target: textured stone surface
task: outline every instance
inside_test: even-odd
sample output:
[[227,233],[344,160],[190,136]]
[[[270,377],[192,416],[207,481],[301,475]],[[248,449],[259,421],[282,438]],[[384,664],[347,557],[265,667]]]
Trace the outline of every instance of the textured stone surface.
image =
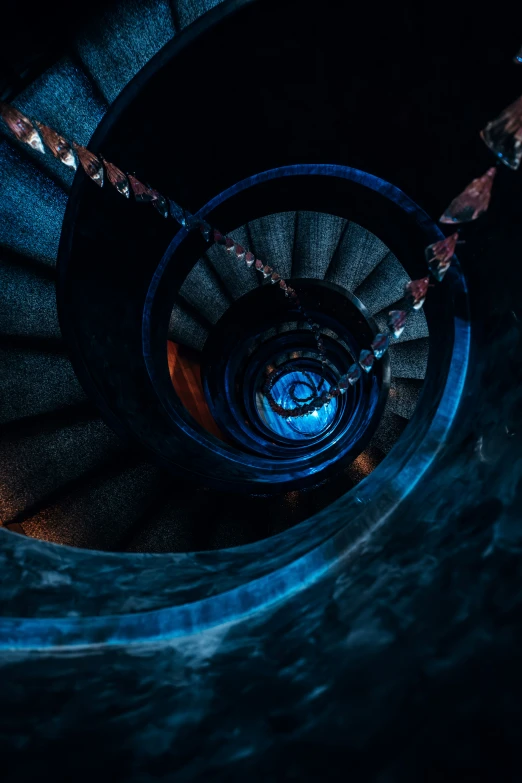
[[296,219],[296,212],[286,212],[266,216],[250,222],[248,228],[252,241],[253,246],[252,250],[262,261],[271,266],[285,279],[292,276],[292,271],[295,241]]
[[325,276],[329,265],[335,252],[347,221],[332,215],[308,212],[297,213],[294,252],[292,267],[292,276],[312,278],[322,280]]
[[[392,343],[394,345],[405,342],[427,337],[429,336],[429,329],[423,309],[415,311],[413,310],[409,313],[404,330],[399,338],[393,338]],[[392,306],[388,306],[373,316],[382,332],[387,330],[388,312],[392,309],[396,309]]]
[[373,234],[356,223],[350,222],[337,250],[327,271],[326,280],[342,286],[353,292],[368,276],[372,271],[385,257],[388,252],[387,246]]
[[2,245],[32,259],[51,265],[55,264],[64,211],[66,204],[66,194],[63,189],[32,164],[25,154],[18,150],[9,142],[0,139],[0,235]]
[[[392,378],[398,376],[420,380],[424,377],[426,372],[429,342],[427,323],[422,310],[409,313],[405,328],[399,338],[391,338],[388,352],[390,359]],[[387,333],[389,332],[387,325],[388,319],[388,311],[386,310],[376,316],[375,320],[380,328]]]
[[[219,284],[219,279],[211,266],[202,258],[192,269],[180,289],[180,296],[196,309],[195,310],[214,325],[229,307],[230,301]],[[230,258],[228,263],[239,265],[237,260]]]
[[55,411],[64,407],[85,402],[87,398],[75,375],[68,357],[64,354],[12,349],[6,350],[0,348],[0,365],[5,376],[0,387],[0,424]]
[[4,437],[0,445],[0,479],[3,490],[0,499],[0,518],[4,521],[8,521],[59,487],[83,474],[97,465],[121,452],[122,447],[120,441],[108,427],[100,421],[92,421],[77,424],[38,434],[25,434],[19,439],[14,432],[8,437]]
[[388,406],[390,410],[405,418],[410,419],[417,405],[422,388],[423,382],[417,379],[397,378],[392,378],[388,400]]
[[426,337],[413,341],[396,344],[392,344],[389,349],[390,361],[393,375],[400,377],[421,379],[425,377],[429,348],[429,341]]
[[367,308],[371,315],[400,299],[404,291],[404,285],[409,281],[409,277],[397,258],[390,252],[385,257],[372,271],[368,276],[355,290],[355,294]]
[[206,12],[221,4],[222,0],[176,0],[173,4],[178,22],[181,28],[185,28],[192,23]]
[[[226,288],[233,301],[259,285],[254,268],[249,269],[244,261],[239,262],[221,246],[214,244],[207,251],[207,258]],[[250,249],[251,242],[246,227],[241,227],[228,233],[231,238],[246,249]]]
[[52,541],[63,545],[109,551],[117,549],[138,519],[146,515],[156,496],[163,473],[146,463],[122,471],[115,476],[104,477],[75,493],[61,497],[59,501],[48,506],[23,523],[23,529],[26,535],[45,541]]
[[178,301],[173,308],[170,319],[168,337],[172,341],[198,350],[202,350],[208,335],[207,329],[189,313],[183,306],[182,302]]
[[84,64],[108,102],[111,103],[130,80],[166,42],[172,38],[175,33],[171,10],[167,0],[143,0],[138,4],[122,1],[105,10],[88,29],[83,30],[76,42],[76,48]]
[[61,335],[58,323],[54,280],[48,278],[0,257],[0,332],[4,334],[45,337],[60,339]]

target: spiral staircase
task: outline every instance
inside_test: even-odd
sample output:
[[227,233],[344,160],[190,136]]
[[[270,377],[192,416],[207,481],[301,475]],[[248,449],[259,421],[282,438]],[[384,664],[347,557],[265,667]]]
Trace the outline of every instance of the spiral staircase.
[[[234,506],[231,496],[206,489],[197,505],[179,499],[187,490],[179,486],[174,504],[171,498],[173,478],[135,456],[131,460],[83,393],[68,360],[55,313],[53,280],[44,281],[32,271],[20,277],[20,258],[17,265],[5,265],[6,290],[36,300],[47,315],[45,332],[38,314],[39,331],[25,334],[26,341],[10,347],[12,392],[4,414],[12,438],[6,438],[5,481],[11,492],[5,497],[4,524],[27,535],[63,544],[98,549],[161,552],[221,548],[231,543],[248,543],[294,523],[357,484],[388,453],[414,412],[425,374],[428,350],[428,328],[423,311],[416,312],[403,333],[390,350],[392,378],[387,408],[369,445],[345,470],[343,478],[315,492],[284,494],[277,499],[253,496],[243,499],[257,523],[242,524],[245,506]],[[331,215],[304,212],[276,214],[254,221],[231,233],[234,239],[241,241],[263,259],[276,257],[287,277],[327,281],[355,294],[381,328],[385,328],[387,310],[400,299],[405,284],[410,278],[395,257],[377,237],[355,224]],[[240,275],[225,251],[215,244],[194,266],[183,283],[170,319],[169,341],[194,350],[193,360],[198,364],[210,331],[236,300],[263,284],[263,276],[251,268]],[[7,338],[20,337],[26,327],[26,310],[20,301],[8,311],[11,318],[18,318]],[[280,328],[287,332],[299,328],[299,322],[291,321]],[[215,508],[224,504],[223,520],[216,517]],[[160,493],[166,482],[170,491]]]
[[[500,754],[509,780],[518,780],[515,753],[521,682],[514,652],[520,643],[520,363],[521,277],[518,267],[520,188],[504,171],[484,226],[471,226],[457,264],[412,317],[375,372],[361,381],[357,438],[344,402],[334,436],[280,423],[271,430],[269,409],[238,391],[276,357],[282,368],[318,367],[308,324],[256,269],[238,265],[226,251],[131,201],[19,143],[2,127],[0,141],[0,341],[2,374],[0,416],[0,586],[1,748],[8,780],[36,780],[42,765],[56,758],[58,780],[105,778],[119,780],[338,780],[347,773],[360,781],[491,780]],[[357,9],[348,23],[339,7],[260,1],[124,0],[90,9],[53,64],[3,95],[16,107],[152,182],[159,190],[217,226],[291,281],[320,327],[331,364],[348,367],[401,300],[405,284],[424,272],[423,247],[441,235],[434,219],[488,156],[475,132],[519,87],[507,63],[520,41],[505,29],[487,41],[487,20],[458,18],[452,31],[412,6],[383,12],[370,47],[353,31],[368,29],[370,10]],[[447,48],[427,58],[424,51],[443,37]],[[179,386],[188,371],[197,380],[190,393]],[[479,63],[472,56],[476,39],[488,50]],[[470,42],[459,36],[465,22]]]

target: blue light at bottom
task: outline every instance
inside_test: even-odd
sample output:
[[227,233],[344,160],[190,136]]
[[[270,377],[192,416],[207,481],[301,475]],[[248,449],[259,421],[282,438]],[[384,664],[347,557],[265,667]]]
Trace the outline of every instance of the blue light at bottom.
[[[316,437],[327,431],[330,425],[334,422],[338,407],[338,401],[335,397],[328,404],[317,410],[299,417],[292,418],[288,420],[273,412],[264,393],[258,393],[256,400],[257,409],[265,425],[276,434],[282,437],[294,440],[301,440]],[[319,393],[327,391],[332,387],[325,379],[320,385],[322,379],[320,374],[313,371],[294,370],[286,373],[280,377],[272,387],[272,394],[276,402],[286,409],[292,409],[308,402]]]

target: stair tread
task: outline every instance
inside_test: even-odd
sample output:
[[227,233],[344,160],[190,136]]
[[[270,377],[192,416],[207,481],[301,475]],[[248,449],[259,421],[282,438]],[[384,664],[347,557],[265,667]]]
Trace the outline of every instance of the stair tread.
[[61,339],[61,333],[58,321],[56,302],[55,282],[38,275],[32,271],[10,263],[6,263],[0,250],[0,333],[15,335],[36,335],[40,337]]
[[66,355],[49,354],[27,351],[17,351],[0,348],[0,364],[2,368],[2,382],[0,390],[0,425],[24,417],[33,416],[53,411],[62,407],[85,402],[87,398],[74,372],[69,359]]
[[386,455],[379,447],[375,445],[372,440],[372,445],[370,445],[345,469],[344,474],[354,485],[359,483],[377,467]]
[[0,241],[2,246],[47,265],[55,266],[63,219],[67,201],[67,196],[64,190],[37,168],[20,151],[4,140],[0,138]]
[[229,307],[231,302],[224,293],[213,269],[204,259],[200,259],[195,265],[185,279],[179,291],[181,297],[191,304],[201,315],[214,325]]
[[175,34],[170,5],[168,0],[140,0],[139,3],[121,2],[106,9],[84,30],[76,42],[76,49],[82,61],[92,76],[108,103],[112,103],[124,87],[133,77]]
[[251,249],[258,258],[278,272],[285,280],[292,276],[292,257],[294,248],[295,212],[286,212],[265,216],[249,222],[248,228],[252,241]]
[[426,373],[429,349],[429,341],[426,337],[421,339],[390,346],[389,351],[392,376],[404,378],[423,379]]
[[164,472],[146,463],[140,463],[104,480],[94,482],[93,486],[84,488],[80,493],[74,493],[47,507],[22,523],[23,530],[26,535],[46,541],[51,541],[71,546],[108,551],[113,551],[124,534],[131,529],[136,519],[145,513],[155,495],[159,482],[163,478]]
[[16,437],[4,438],[0,443],[0,478],[2,489],[0,497],[0,521],[5,522],[11,520],[18,514],[23,513],[50,493],[60,490],[68,482],[78,478],[97,465],[122,453],[124,447],[116,435],[99,419],[68,426],[53,432]]
[[366,278],[363,283],[356,288],[354,293],[365,306],[371,315],[380,311],[388,305],[397,301],[403,294],[405,285],[410,279],[403,267],[392,253],[388,252],[385,256]]
[[291,276],[321,280],[325,278],[328,268],[338,245],[342,232],[348,222],[344,219],[332,215],[315,212],[299,212],[297,218],[295,242]]
[[[258,287],[259,283],[254,269],[249,269],[244,262],[239,262],[221,246],[215,244],[207,250],[207,258],[226,288],[232,299],[235,300],[252,290]],[[250,249],[250,238],[244,226],[227,233],[233,240],[244,247]]]
[[393,378],[391,383],[388,400],[388,406],[391,411],[409,420],[412,416],[417,405],[423,387],[423,383],[420,379],[397,378]]
[[220,4],[224,0],[172,0],[175,6],[177,18],[182,29],[188,26],[205,13]]
[[[403,332],[398,339],[393,339],[393,345],[404,343],[413,340],[424,338],[429,336],[428,326],[423,309],[417,311],[413,310],[409,315]],[[387,325],[388,314],[391,309],[395,309],[392,303],[373,316],[381,331],[386,331]]]
[[385,244],[372,233],[354,222],[350,222],[347,227],[337,250],[327,271],[325,279],[343,287],[352,292],[359,286],[388,253],[388,249]]
[[[87,75],[70,58],[65,57],[52,66],[22,92],[12,103],[24,113],[53,128],[70,141],[74,141],[87,146],[93,133],[106,111],[107,105],[96,93]],[[74,171],[56,159],[48,149],[44,155],[33,150],[26,145],[22,145],[26,154],[31,157],[38,157],[40,165],[44,166],[69,188],[74,176]]]
[[200,351],[202,350],[208,336],[208,332],[186,309],[181,302],[176,302],[171,313],[168,335],[168,339],[181,344]]

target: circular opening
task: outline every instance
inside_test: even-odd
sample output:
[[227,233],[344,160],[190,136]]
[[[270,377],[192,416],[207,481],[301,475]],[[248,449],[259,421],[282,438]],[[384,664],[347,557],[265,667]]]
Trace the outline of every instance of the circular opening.
[[[330,429],[335,420],[338,409],[338,401],[334,398],[330,400],[329,404],[307,413],[299,417],[285,418],[272,410],[266,395],[261,390],[256,393],[256,409],[264,424],[278,436],[298,441],[317,437],[326,434]],[[334,385],[317,369],[307,368],[296,363],[279,374],[271,389],[272,396],[276,404],[280,405],[286,410],[292,410],[299,404],[309,403],[321,393],[329,391]]]

